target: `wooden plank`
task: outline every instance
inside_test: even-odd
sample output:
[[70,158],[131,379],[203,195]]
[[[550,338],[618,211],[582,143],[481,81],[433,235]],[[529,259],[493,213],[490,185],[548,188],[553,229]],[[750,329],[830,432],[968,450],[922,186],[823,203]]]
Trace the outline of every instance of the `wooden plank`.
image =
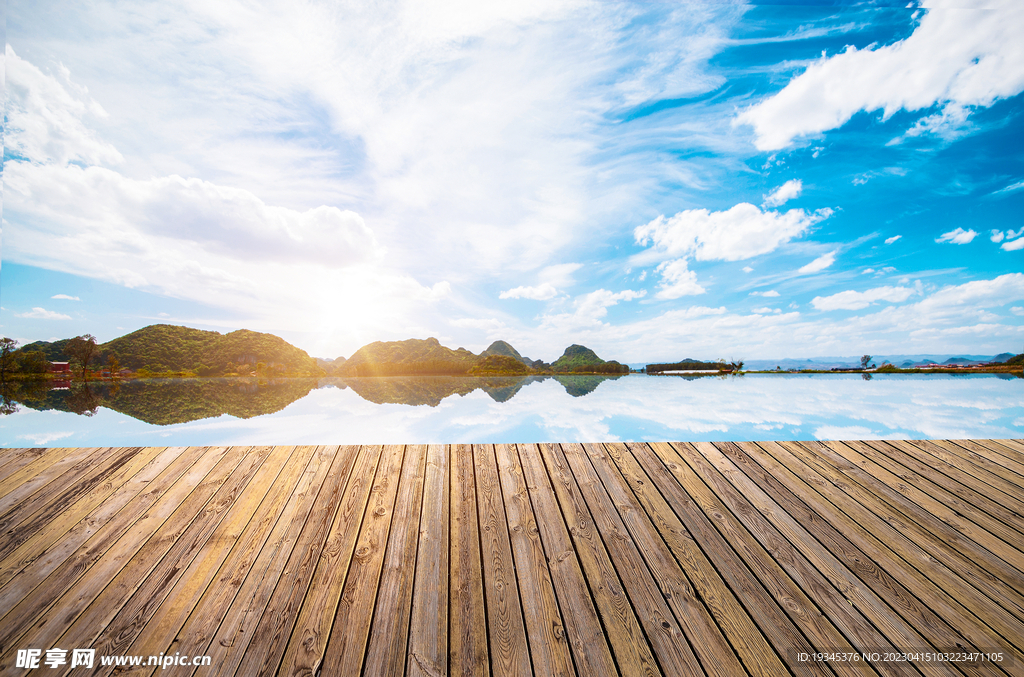
[[[272,446],[246,449],[241,459],[223,480],[216,481],[216,493],[197,511],[184,511],[168,520],[149,542],[160,544],[152,550],[159,553],[159,560],[140,577],[135,576],[144,565],[125,569],[102,591],[58,640],[69,647],[94,647],[98,655],[128,655],[130,647],[223,520],[270,453]],[[147,561],[136,556],[131,563]]]
[[500,484],[496,469],[492,445],[473,445],[485,596],[486,598],[492,675],[496,677],[510,675],[522,676],[531,674],[529,647],[523,619]]
[[[891,509],[886,509],[877,496],[843,473],[830,461],[831,449],[822,443],[801,443],[779,442],[774,444],[783,448],[819,474],[846,496],[838,495],[833,501],[840,505],[860,523],[871,526],[870,531],[892,548],[898,548],[901,555],[939,585],[950,591],[956,591],[957,599],[982,620],[1006,636],[1015,636],[1012,632],[1006,635],[1001,628],[1018,626],[1022,622],[1010,614],[1000,612],[995,602],[1009,603],[1000,592],[1005,589],[1010,595],[1015,593],[999,580],[944,544],[913,521],[896,517]],[[829,491],[828,486],[818,485],[824,491]],[[837,457],[838,462],[845,463],[844,459]]]
[[[246,574],[219,625],[196,622],[184,637],[182,653],[189,646],[198,647],[188,652],[192,655],[204,654],[211,657],[212,671],[218,675],[234,675],[257,631],[262,635],[268,631],[260,623],[280,581],[287,578],[286,587],[300,564],[294,550],[300,539],[306,544],[320,522],[336,483],[343,477],[345,464],[351,461],[351,455],[339,454],[336,447],[320,446],[314,448],[313,454],[265,544]],[[211,669],[203,668],[202,675],[207,677]],[[322,491],[325,498],[318,503]]]
[[904,483],[859,454],[851,447],[842,443],[827,442],[826,445],[841,462],[845,462],[847,474],[856,474],[858,480],[894,510],[917,523],[952,549],[962,554],[976,565],[995,575],[1004,583],[1019,593],[1024,590],[1024,574],[1009,562],[1018,563],[1024,555],[981,529],[974,527],[951,510],[926,494]]
[[[785,674],[788,670],[739,600],[698,545],[694,537],[678,518],[629,448],[646,445],[605,444],[605,450],[621,477],[614,477],[608,468],[605,483],[622,513],[624,506],[645,513],[652,527],[656,529],[680,567],[692,580],[696,593],[708,608],[729,643],[734,647],[748,674],[769,676]],[[793,633],[784,637],[790,647],[798,643],[810,648],[794,628]],[[595,468],[602,469],[595,460]],[[809,674],[811,670],[798,670]],[[736,556],[731,553],[730,561]]]
[[[973,476],[963,472],[930,456],[925,456],[934,462],[929,464],[920,460],[920,451],[911,445],[898,440],[867,442],[872,448],[886,455],[922,476],[928,478],[955,496],[959,501],[963,501],[979,508],[1016,530],[1024,539],[1024,502],[1019,512],[990,498],[991,488]],[[961,504],[950,498],[945,501],[952,507],[956,508]]]
[[[203,655],[216,631],[226,617],[245,580],[256,569],[256,563],[264,546],[269,552],[277,547],[277,543],[267,544],[278,526],[288,524],[292,514],[289,510],[297,505],[296,494],[302,491],[302,481],[307,475],[316,447],[312,445],[286,448],[291,454],[284,468],[271,487],[265,499],[217,573],[216,578],[203,594],[164,653],[168,655],[176,653],[190,656]],[[277,447],[275,455],[282,450]]]
[[621,675],[658,675],[662,673],[654,656],[604,544],[595,527],[593,519],[560,446],[542,443],[538,448],[545,463],[566,524],[599,612]]
[[[830,523],[854,543],[883,570],[896,577],[921,599],[927,599],[929,606],[976,647],[997,647],[1011,654],[1019,661],[1024,655],[1002,637],[1024,635],[1024,625],[1007,614],[995,613],[986,597],[911,541],[901,532],[873,513],[827,478],[779,444],[772,442],[760,442],[759,447],[762,453],[751,456],[779,482],[798,495],[819,515],[828,514]],[[745,451],[752,443],[739,444]]]
[[983,548],[987,560],[975,560],[980,562],[990,562],[993,555],[1015,568],[1022,589],[1024,589],[1024,554],[1009,544],[1020,541],[1020,534],[1003,523],[993,519],[970,504],[959,503],[955,509],[939,499],[953,496],[939,486],[928,482],[908,469],[894,463],[884,455],[877,454],[871,446],[857,441],[851,441],[841,444],[835,442],[833,449],[866,471],[878,480],[904,496],[912,503]]
[[182,464],[175,463],[154,487],[141,494],[104,526],[77,551],[28,594],[16,585],[21,577],[16,577],[6,588],[18,593],[19,602],[0,621],[0,664],[9,658],[15,642],[27,645],[50,646],[118,573],[142,576],[154,565],[158,546],[169,547],[169,543],[149,542],[151,537],[165,521],[177,514],[198,511],[240,459],[242,454],[227,447],[205,447],[182,456]]
[[64,461],[69,454],[79,454],[79,457],[84,457],[100,448],[96,447],[86,447],[74,448],[58,447],[56,448],[42,448],[35,450],[21,462],[21,460],[13,464],[0,482],[0,506],[4,506],[0,512],[6,510],[17,501],[7,501],[6,497],[11,491],[20,487],[27,482],[56,463]]
[[450,565],[449,666],[450,674],[459,677],[482,677],[489,674],[489,656],[487,644],[487,626],[484,603],[482,566],[477,511],[473,453],[471,445],[459,444],[452,451],[452,477],[450,485]]
[[410,677],[434,677],[448,674],[448,649],[449,495],[449,447],[445,445],[429,445],[427,455],[417,559],[413,592],[407,667],[405,674]]
[[[991,470],[1019,487],[1024,486],[1024,460],[1019,460],[1009,451],[1001,453],[987,446],[971,440],[963,439],[955,442],[951,440],[937,440],[936,444],[966,459]],[[1005,448],[991,445],[997,449]]]
[[[707,605],[721,611],[721,599],[700,596],[693,584],[694,569],[683,570],[653,524],[650,517],[638,502],[610,457],[605,445],[585,444],[582,448],[591,464],[580,464],[596,484],[600,483],[605,492],[595,492],[609,515],[609,533],[619,533],[630,537],[665,602],[688,640],[705,673],[722,677],[747,674],[747,672],[722,632]],[[779,669],[785,669],[776,657],[776,675]],[[640,569],[640,560],[631,564]],[[566,453],[571,465],[574,457]]]
[[[813,501],[812,492],[796,485],[799,495],[790,491],[769,469],[769,465],[778,475],[786,472],[776,463],[771,463],[764,457],[769,456],[752,443],[726,443],[714,444],[738,468],[763,491],[773,499],[877,595],[919,632],[933,646],[943,650],[952,646],[967,652],[981,650],[931,609],[929,604],[944,603],[942,591],[925,589],[921,600],[898,579],[885,569],[886,565],[893,565],[891,560],[876,561],[844,535],[852,526],[842,511],[833,506]],[[958,665],[965,674],[988,674],[988,669],[972,665]],[[991,640],[986,637],[982,646],[989,649]],[[811,501],[817,509],[811,508],[806,501]]]
[[386,446],[383,450],[358,537],[330,634],[327,640],[321,675],[361,675],[367,641],[372,621],[379,580],[395,508],[405,452],[403,446]]
[[[771,551],[787,571],[860,651],[891,651],[899,647],[925,647],[928,643],[902,621],[887,617],[884,604],[866,590],[844,566],[822,547],[776,504],[743,475],[711,443],[698,443],[678,445],[692,450],[683,457],[730,509],[735,516]],[[879,662],[871,664],[880,674],[915,674],[915,670],[904,664]],[[882,629],[876,628],[869,618],[879,623]]]
[[342,502],[344,492],[360,448],[355,446],[331,447],[325,448],[336,457],[319,490],[312,510],[295,544],[284,570],[275,578],[266,579],[277,584],[237,668],[237,674],[248,676],[276,674],[285,649],[327,539],[329,530]]
[[[995,439],[991,440],[974,440],[978,443],[990,448],[999,450],[1004,455],[1020,462],[1024,463],[1024,440],[1020,439]],[[958,444],[961,440],[949,440]]]
[[[648,569],[627,528],[617,513],[588,459],[583,446],[572,443],[560,447],[579,487],[581,495],[586,502],[598,531],[630,599],[660,667],[667,675],[702,675],[707,673],[701,667],[664,596]],[[665,591],[678,593],[680,586],[675,586]]]
[[424,482],[426,449],[424,445],[410,445],[406,450],[395,510],[380,580],[375,611],[366,653],[364,675],[402,676],[406,665],[406,651],[408,644],[411,599],[415,574],[419,520],[422,504],[422,491]]
[[362,447],[322,552],[306,598],[276,675],[315,675],[320,668],[356,543],[382,452],[381,446]]
[[[95,496],[90,504],[86,499],[94,492],[101,495],[112,493],[114,478],[120,477],[120,471],[126,467],[138,469],[140,465],[132,462],[143,450],[134,446],[133,448],[111,448],[110,453],[91,458],[80,473],[75,473],[68,486],[60,487],[57,482],[52,482],[34,494],[4,518],[0,518],[0,531],[6,536],[0,543],[0,559],[5,559],[26,542],[57,524],[70,524],[77,520],[74,516],[74,505],[86,501],[86,510],[96,502]],[[146,456],[147,461],[154,454],[150,452]],[[122,477],[117,484],[124,482]]]
[[537,525],[523,473],[515,446],[499,444],[494,446],[498,477],[501,485],[512,553],[529,644],[533,674],[568,677],[576,674],[567,642],[566,633]]
[[[792,654],[801,653],[814,654],[815,650],[801,631],[787,615],[754,573],[744,565],[744,561],[715,528],[701,507],[699,498],[690,496],[649,444],[628,443],[629,454],[612,455],[637,498],[647,509],[680,562],[685,562],[688,570],[706,571],[700,575],[710,578],[720,576],[737,595],[757,627],[746,630],[742,616],[734,612],[732,622],[723,622],[723,628],[742,657],[750,654],[748,671],[758,675],[757,665],[771,665],[771,658],[762,658],[760,644],[766,639],[772,646],[788,648],[780,653],[790,672],[796,675],[833,675],[822,662],[796,661]],[[780,596],[791,603],[787,607],[807,618],[806,610],[801,608],[796,600],[779,591]],[[707,503],[706,508],[724,517],[725,506],[715,507]],[[687,471],[670,461],[680,475]],[[702,556],[709,560],[710,570],[701,561]],[[780,569],[778,575],[770,578],[787,578]],[[764,562],[771,562],[770,557],[764,552]],[[752,545],[757,545],[748,534]],[[708,492],[707,500],[714,496]]]
[[17,472],[27,465],[34,462],[41,457],[48,454],[56,454],[56,450],[52,448],[38,447],[33,448],[13,448],[3,449],[2,452],[4,459],[0,464],[0,496],[3,496],[3,487],[9,486],[5,480],[11,475]]
[[[148,595],[154,602],[148,602],[152,610],[131,620],[129,628],[138,634],[124,653],[132,655],[173,655],[176,649],[171,647],[187,619],[217,575],[218,570],[248,530],[254,519],[259,524],[258,511],[264,503],[273,501],[273,492],[285,494],[291,487],[277,489],[282,471],[295,447],[265,447],[258,450],[251,450],[243,463],[252,462],[265,451],[264,459],[210,535],[198,550],[162,603],[157,601],[156,584],[149,582],[159,574],[159,566],[134,597]],[[103,633],[112,634],[112,629],[127,623],[125,607]],[[122,631],[117,637],[119,642],[127,641],[124,637],[130,634]],[[248,470],[241,466],[232,474],[237,476]],[[161,565],[162,568],[172,553],[168,553]],[[94,674],[109,674],[109,670],[102,670]],[[166,588],[170,583],[162,582],[161,587]],[[153,673],[155,669],[143,672]]]
[[940,440],[913,440],[909,442],[919,449],[950,465],[976,477],[991,487],[988,493],[992,499],[1005,504],[1021,499],[1021,488],[1019,484],[1009,481],[1000,467],[984,459],[979,463],[969,460],[958,454],[954,453]]
[[554,589],[561,608],[566,633],[578,675],[617,675],[618,671],[606,636],[561,514],[552,488],[536,445],[516,445],[524,479],[536,517],[536,526],[545,551]]
[[[137,474],[152,479],[183,451],[184,447],[163,448],[151,447],[144,449],[110,477],[95,486],[72,505],[53,518],[0,561],[0,589],[17,574],[42,556],[47,555],[55,568],[62,560],[55,560],[55,544],[62,542],[64,547],[62,555],[69,556],[78,546],[69,547],[67,536],[70,531],[76,530],[76,535],[83,533],[82,522],[91,516],[95,519],[96,511],[105,509],[107,515],[112,515],[111,508],[123,506],[143,488],[146,480],[141,483],[136,479]],[[77,541],[79,546],[85,539]],[[131,489],[123,491],[127,486]]]
[[[69,449],[66,455],[0,497],[0,534],[23,521],[34,512],[44,506],[48,500],[70,487],[84,474],[88,473],[98,463],[117,451],[114,447]],[[19,472],[11,480],[23,473]]]

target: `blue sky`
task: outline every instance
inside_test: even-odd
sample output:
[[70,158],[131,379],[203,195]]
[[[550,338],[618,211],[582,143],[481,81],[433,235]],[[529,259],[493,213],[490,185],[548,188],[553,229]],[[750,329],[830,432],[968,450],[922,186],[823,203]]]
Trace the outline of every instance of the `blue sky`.
[[478,351],[500,337],[530,357],[554,360],[569,343],[583,343],[609,359],[638,362],[692,357],[742,359],[897,353],[1024,352],[1024,40],[1024,3],[1006,1],[689,3],[519,2],[503,8],[456,2],[301,2],[65,3],[17,0],[8,4],[0,332],[23,342],[92,333],[104,341],[158,321],[222,331],[245,328],[276,333],[316,356],[347,356],[369,341],[429,337]]

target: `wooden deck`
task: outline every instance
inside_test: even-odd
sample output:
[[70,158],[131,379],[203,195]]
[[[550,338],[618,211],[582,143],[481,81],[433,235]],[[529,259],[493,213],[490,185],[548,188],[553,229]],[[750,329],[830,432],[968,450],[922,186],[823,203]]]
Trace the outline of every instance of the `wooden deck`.
[[[0,674],[164,674],[164,669],[145,664],[148,656],[209,657],[209,665],[168,667],[173,675],[562,675],[857,676],[1024,675],[1024,442],[1011,440],[939,441],[260,447],[0,449]],[[67,650],[67,664],[30,670],[15,666],[19,650]],[[944,661],[924,656],[937,653],[997,653],[1002,660]],[[95,648],[95,669],[70,668],[72,648]],[[99,656],[143,656],[142,667],[102,667]],[[887,654],[918,653],[900,662]]]

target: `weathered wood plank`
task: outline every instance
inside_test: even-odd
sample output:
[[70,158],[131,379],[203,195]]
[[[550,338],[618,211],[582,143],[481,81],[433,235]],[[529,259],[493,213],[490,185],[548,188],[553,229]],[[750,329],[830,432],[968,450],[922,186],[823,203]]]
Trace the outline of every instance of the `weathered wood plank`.
[[[1020,510],[1014,509],[1016,501],[1007,505],[998,502],[989,497],[992,488],[974,477],[936,459],[934,463],[928,464],[919,460],[920,452],[917,448],[898,440],[884,442],[878,441],[867,443],[874,449],[940,486],[960,500],[977,507],[1014,529],[1024,538],[1024,502],[1019,506]],[[947,497],[946,504],[955,508],[961,504]]]
[[[157,602],[156,586],[149,581],[136,593],[135,598],[148,594],[154,601],[149,605],[158,604],[152,611],[137,616],[130,626],[137,636],[125,653],[136,655],[172,655],[176,652],[171,647],[186,621],[216,577],[221,566],[250,527],[265,499],[272,498],[268,495],[281,479],[281,472],[291,456],[294,447],[266,447],[250,452],[245,462],[257,463],[256,457],[264,455],[264,459],[219,523],[214,528],[161,603]],[[104,633],[112,633],[111,629],[123,624],[128,616],[123,608],[115,621],[109,624]],[[126,642],[123,631],[118,637],[119,642]],[[148,578],[152,579],[159,574],[158,569]],[[110,674],[105,670],[100,670],[97,675]],[[164,589],[171,583],[167,582],[161,582]],[[233,475],[240,475],[241,466]],[[155,669],[140,672],[152,673]]]
[[508,533],[508,527],[492,445],[473,445],[485,596],[487,608],[492,675],[496,677],[513,676],[519,677],[531,674],[529,649],[518,591],[515,568]]
[[[591,462],[590,467],[580,464],[584,471],[603,485],[604,492],[597,492],[596,499],[604,501],[610,516],[609,527],[629,536],[650,572],[652,579],[693,649],[705,673],[709,675],[743,675],[747,672],[723,634],[706,604],[721,610],[721,601],[707,596],[701,597],[692,584],[693,570],[684,571],[631,491],[609,456],[605,445],[584,444],[582,448]],[[573,456],[567,454],[571,465]],[[780,662],[776,668],[783,668]]]
[[[751,455],[758,463],[769,471],[774,479],[797,494],[819,515],[828,515],[831,524],[854,543],[881,568],[898,579],[920,598],[928,600],[928,604],[948,623],[977,647],[997,646],[1017,657],[1022,654],[1002,637],[1024,635],[1024,625],[1007,614],[993,614],[992,605],[985,596],[910,540],[900,531],[867,509],[851,495],[781,445],[773,442],[761,442],[758,447],[763,453]],[[739,444],[746,451],[752,443]]]
[[[770,676],[784,674],[787,670],[749,615],[681,522],[634,457],[625,444],[604,444],[607,456],[614,464],[617,474],[611,474],[611,468],[602,468],[599,457],[595,458],[595,466],[605,479],[605,483],[625,522],[628,515],[646,516],[650,528],[656,529],[680,568],[691,580],[698,595],[719,626],[726,640],[734,647],[746,671],[752,675]],[[740,671],[737,666],[732,668],[737,675]],[[698,655],[705,649],[697,646]],[[727,657],[725,666],[732,664]],[[665,586],[659,578],[659,585]]]
[[[336,485],[344,475],[345,464],[351,462],[352,454],[338,453],[336,447],[320,446],[313,448],[312,456],[264,546],[247,572],[227,611],[213,633],[208,632],[209,625],[199,622],[184,636],[183,645],[198,647],[191,655],[204,654],[211,657],[212,673],[223,676],[234,675],[258,630],[262,636],[268,632],[260,623],[281,579],[295,580],[291,577],[299,565],[299,555],[295,555],[295,546],[301,541],[307,544],[326,510]],[[208,667],[201,671],[204,677],[211,672]]]
[[276,586],[237,668],[237,674],[248,676],[276,674],[316,568],[327,539],[330,528],[341,505],[356,460],[362,449],[356,446],[330,447],[336,459],[319,489],[313,508],[293,548],[284,570],[277,577]]
[[618,671],[606,636],[561,514],[552,487],[536,445],[518,445],[517,449],[525,481],[536,517],[536,526],[546,553],[553,586],[561,608],[566,633],[578,675],[617,675]]
[[[829,554],[776,504],[748,480],[711,444],[698,442],[679,446],[694,450],[683,456],[694,470],[714,491],[733,513],[776,558],[783,567],[816,602],[819,607],[845,634],[859,651],[891,651],[900,646],[927,646],[926,642],[903,624],[898,625],[885,617],[880,600],[866,592],[864,588],[841,563]],[[906,665],[878,661],[872,665],[881,674],[915,674],[914,670]],[[882,619],[884,631],[895,631],[892,639],[868,620],[868,616]],[[897,645],[892,642],[897,637],[902,641]]]
[[[881,504],[877,496],[843,473],[827,459],[832,450],[823,444],[813,442],[816,452],[807,447],[810,443],[777,442],[772,444],[785,449],[828,482],[817,486],[828,492],[830,485],[841,491],[832,501],[839,504],[860,523],[871,527],[871,533],[876,534],[888,547],[898,549],[901,556],[927,574],[936,584],[956,593],[957,599],[972,612],[992,627],[1003,633],[1001,628],[1018,626],[1022,622],[1009,613],[998,611],[994,599],[1003,597],[997,592],[1006,587],[1003,583],[942,543],[911,520],[899,518]],[[766,443],[765,449],[773,448]]]
[[376,600],[380,575],[393,518],[403,465],[405,448],[401,446],[386,446],[383,450],[349,568],[326,647],[321,674],[326,675],[357,675],[361,673]]
[[[105,509],[107,515],[112,515],[111,509],[115,506],[122,506],[183,451],[183,447],[168,448],[151,447],[144,449],[114,474],[92,488],[76,502],[54,517],[40,529],[24,540],[0,562],[0,589],[26,567],[45,554],[51,559],[55,568],[61,560],[54,561],[56,543],[63,542],[65,556],[70,555],[78,545],[70,548],[67,537],[71,530],[80,535],[82,522],[91,516],[95,519],[96,511]],[[124,491],[134,487],[134,491]],[[147,478],[140,482],[139,477]]]
[[[777,479],[777,475],[785,475],[784,471],[773,464],[774,474],[753,459],[763,460],[765,454],[754,444],[715,443],[717,447],[764,492],[772,498],[852,572],[924,637],[932,647],[962,647],[964,651],[980,650],[963,635],[952,628],[928,606],[943,600],[927,593],[922,601],[898,579],[893,576],[842,533],[834,525],[849,528],[849,521],[841,511],[833,507],[814,502],[821,510],[813,510],[804,500],[813,501],[812,492],[804,491],[797,485],[798,494],[792,492]],[[957,665],[966,674],[982,675],[987,673],[983,667]]]
[[406,666],[406,651],[408,644],[411,603],[415,572],[419,526],[425,469],[426,445],[412,445],[407,447],[397,499],[380,581],[375,612],[366,653],[364,674],[398,677],[402,675]]
[[[724,517],[725,506],[715,507],[708,501],[702,510],[700,495],[691,497],[676,476],[669,472],[669,467],[684,477],[689,469],[681,467],[668,456],[671,450],[662,448],[672,466],[666,466],[649,444],[629,443],[627,447],[631,453],[613,457],[634,493],[656,519],[656,523],[681,562],[687,562],[687,570],[706,570],[706,565],[699,562],[703,555],[710,561],[711,569],[705,574],[709,579],[719,575],[738,596],[757,626],[749,631],[739,614],[733,614],[735,627],[723,621],[723,628],[742,656],[750,654],[748,671],[758,675],[758,664],[771,667],[772,659],[760,657],[762,642],[790,649],[780,653],[789,670],[796,675],[829,675],[834,674],[823,664],[816,661],[797,661],[792,658],[793,653],[813,654],[815,649],[753,572],[744,565],[744,560],[715,528],[704,510],[709,510]],[[792,598],[780,589],[777,593],[789,602],[787,609],[808,619],[808,613]],[[787,578],[780,569],[773,580]],[[714,495],[709,492],[704,500],[710,501]],[[771,559],[764,553],[763,558],[766,563]],[[748,534],[752,546],[757,545]]]
[[381,446],[362,447],[321,555],[307,595],[281,663],[276,675],[314,675],[320,668],[354,549],[382,452]]
[[141,515],[135,510],[123,510],[70,558],[53,572],[0,621],[0,663],[6,664],[13,654],[13,644],[51,646],[108,585],[118,586],[126,598],[173,543],[174,534],[168,534],[162,539],[152,539],[153,534],[168,520],[180,521],[189,513],[194,516],[227,478],[244,454],[244,448],[216,447],[196,449],[202,455],[197,459],[188,455],[185,473],[174,479],[169,489],[165,485],[143,493],[136,507],[146,511]]
[[[1024,460],[1017,458],[1003,446],[1004,452],[994,451],[987,446],[971,440],[959,440],[955,442],[951,440],[935,440],[936,444],[976,464],[985,467],[1019,487],[1024,486]],[[998,449],[997,445],[991,445]]]
[[530,644],[530,653],[533,673],[563,677],[575,676],[575,671],[567,642],[565,629],[548,568],[547,561],[537,528],[532,505],[515,448],[511,445],[497,444],[494,448],[499,480],[501,485],[512,552],[526,629]]
[[[997,451],[1008,458],[1024,463],[1024,440],[1004,439],[973,440],[973,441],[989,449]],[[962,440],[955,440],[949,440],[954,443],[959,444]]]
[[434,677],[448,674],[448,646],[449,490],[450,447],[444,445],[429,445],[427,451],[422,511],[420,517],[419,540],[413,593],[407,666],[405,674],[409,677]]
[[560,446],[551,444],[540,444],[539,448],[586,578],[589,584],[621,675],[661,675],[661,671],[608,553],[604,543],[596,529],[593,519]]
[[0,461],[0,497],[4,494],[3,487],[9,486],[6,480],[9,476],[17,472],[27,465],[34,462],[41,457],[45,455],[59,453],[57,448],[36,447],[32,448],[8,448],[0,450],[2,457]]
[[140,581],[127,575],[102,591],[60,638],[65,645],[76,647],[92,646],[99,655],[113,655],[130,654],[129,649],[208,540],[239,499],[252,478],[257,474],[272,447],[247,449],[240,461],[222,482],[218,482],[217,490],[197,513],[182,512],[177,520],[171,519],[154,536],[157,542],[166,542],[170,545]]
[[582,444],[562,444],[561,448],[603,541],[663,672],[669,674],[701,675],[705,674],[664,597],[624,524],[619,517],[600,480],[590,465]]
[[473,451],[471,445],[459,444],[452,449],[452,479],[450,485],[450,540],[451,546],[450,565],[449,670],[455,677],[482,677],[490,673],[481,557]]
[[[273,551],[275,544],[267,545],[277,524],[287,524],[291,516],[289,509],[295,505],[295,494],[301,491],[301,482],[316,451],[316,446],[285,447],[292,453],[244,532],[238,539],[217,574],[215,579],[203,594],[164,653],[169,655],[176,653],[192,656],[205,654],[211,640],[226,617],[244,582],[251,572],[258,569],[256,563],[263,549]],[[277,448],[274,453],[280,453],[283,449]]]
[[[972,461],[959,454],[951,452],[948,446],[934,440],[911,440],[910,444],[945,463],[977,478],[991,487],[988,493],[993,499],[1001,503],[1008,503],[1021,499],[1021,487],[1016,481],[1012,482],[1007,479],[1008,474],[1000,467],[984,458],[979,462]],[[953,444],[952,448],[967,452]]]
[[[41,509],[51,499],[75,484],[83,476],[95,469],[96,464],[101,464],[108,457],[119,452],[119,448],[106,447],[102,448],[83,448],[67,450],[67,454],[0,496],[0,534],[19,524],[37,510]],[[14,481],[23,473],[18,473],[8,481]]]

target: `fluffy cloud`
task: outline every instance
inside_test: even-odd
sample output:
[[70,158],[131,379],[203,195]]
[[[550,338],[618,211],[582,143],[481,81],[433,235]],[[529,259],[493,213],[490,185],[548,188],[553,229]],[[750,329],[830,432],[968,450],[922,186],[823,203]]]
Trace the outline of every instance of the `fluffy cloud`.
[[47,310],[40,307],[35,307],[30,311],[14,314],[18,317],[32,319],[59,320],[69,320],[73,318],[65,314]]
[[777,150],[789,146],[795,138],[840,127],[857,112],[882,110],[886,119],[900,110],[919,111],[940,104],[940,112],[920,121],[914,133],[945,130],[963,123],[971,107],[989,106],[999,99],[1014,96],[1024,89],[1024,13],[1024,5],[1016,0],[992,0],[975,9],[966,9],[960,0],[924,0],[925,14],[911,36],[890,45],[859,50],[849,45],[845,52],[816,61],[779,93],[741,113],[735,121],[753,126],[759,150]]
[[586,328],[594,329],[606,326],[601,320],[607,315],[607,308],[616,305],[621,301],[629,301],[646,296],[646,291],[624,290],[620,292],[614,292],[604,289],[599,289],[595,291],[576,298],[573,303],[575,310],[571,313],[565,313],[544,316],[541,325],[542,329],[562,331]]
[[51,299],[71,300],[76,301],[81,301],[80,297],[63,294],[58,294],[51,296]]
[[810,302],[816,309],[825,311],[836,310],[857,310],[865,308],[875,302],[882,301],[893,303],[903,302],[915,293],[915,289],[906,287],[898,287],[884,286],[862,292],[849,290],[825,297],[816,297]]
[[829,267],[835,262],[837,250],[832,251],[819,257],[798,269],[799,274],[809,274],[819,272]]
[[763,211],[750,203],[741,203],[726,211],[712,212],[705,209],[687,210],[668,218],[662,216],[634,230],[635,241],[642,246],[651,245],[651,249],[637,258],[693,256],[697,260],[739,261],[770,252],[785,243],[804,234],[815,224],[831,216],[833,210],[826,208],[809,213],[801,209],[792,209],[785,212]]
[[54,162],[62,165],[71,162],[90,164],[114,164],[123,161],[121,154],[111,145],[101,140],[82,120],[89,118],[105,118],[108,114],[89,94],[87,89],[71,83],[69,71],[61,65],[58,76],[47,74],[18,56],[11,46],[7,44],[5,57],[6,71],[6,104],[7,126],[5,133],[6,153],[10,156],[25,158],[35,162]]
[[544,283],[535,287],[521,286],[501,292],[499,295],[499,299],[519,299],[548,300],[556,296],[558,292],[555,287],[548,283]]
[[678,259],[671,261],[666,261],[660,264],[656,269],[663,277],[659,284],[660,290],[655,296],[662,299],[675,299],[685,295],[696,295],[704,293],[705,289],[697,283],[695,272],[688,269],[687,259]]
[[949,242],[955,244],[965,244],[969,243],[976,237],[978,233],[972,229],[966,231],[959,227],[955,230],[945,233],[935,240],[938,243]]
[[750,292],[750,296],[759,296],[769,298],[779,297],[780,296],[779,292],[773,290],[763,291],[764,292],[758,291]]
[[885,244],[888,245],[895,243],[897,240],[901,239],[902,235],[896,235],[885,239]]
[[773,208],[780,206],[786,202],[799,196],[802,191],[802,182],[799,180],[791,180],[784,183],[774,191],[764,197],[764,206]]
[[1018,239],[1011,241],[1004,242],[1001,246],[1001,249],[1008,251],[1016,251],[1024,248],[1024,238],[1018,238]]

